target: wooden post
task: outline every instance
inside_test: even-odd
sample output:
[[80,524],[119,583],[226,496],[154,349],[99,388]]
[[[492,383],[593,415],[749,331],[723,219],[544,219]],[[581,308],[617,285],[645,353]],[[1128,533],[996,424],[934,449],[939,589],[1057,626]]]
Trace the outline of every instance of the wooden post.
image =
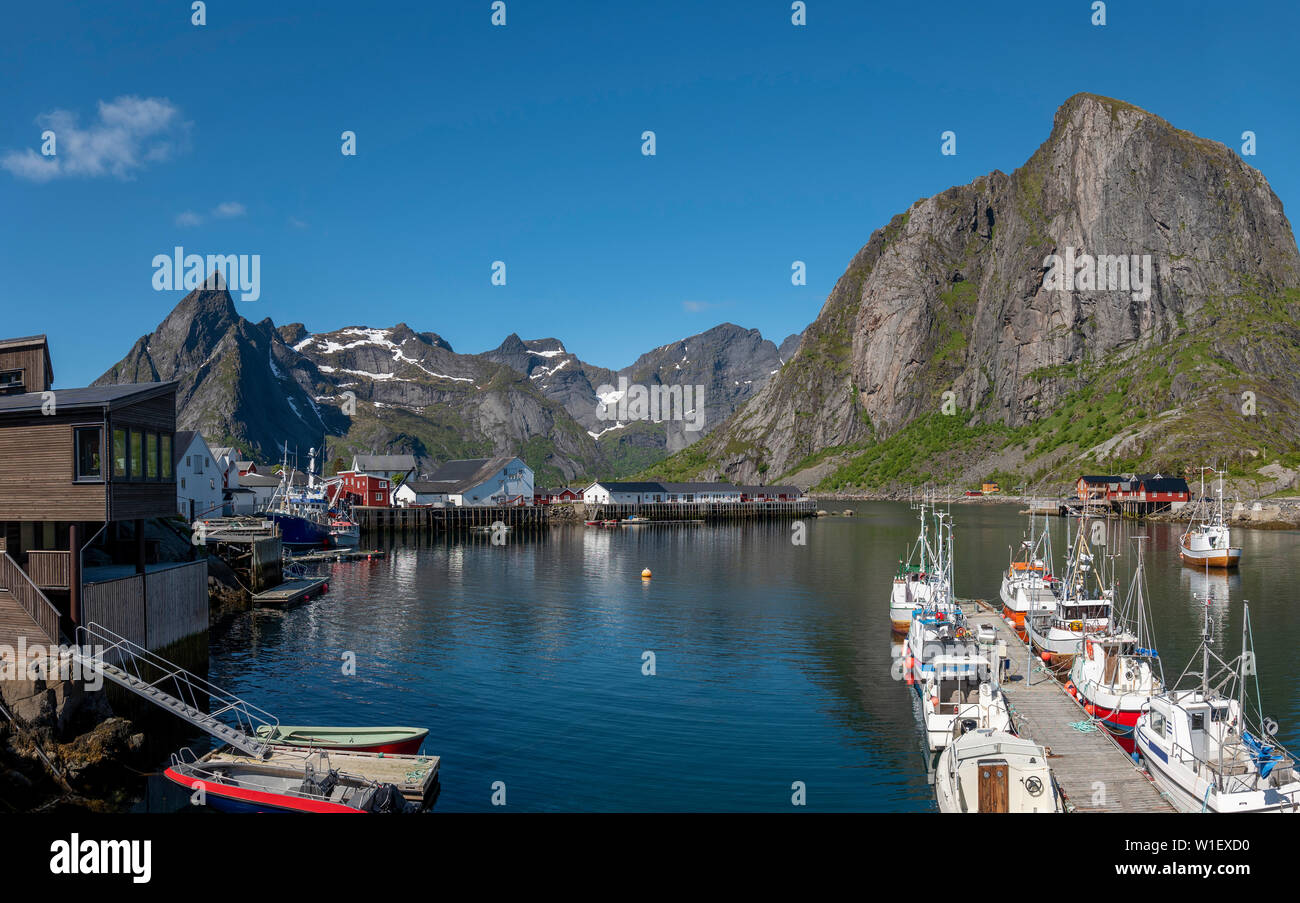
[[136,554],[136,573],[142,575],[146,572],[145,562],[145,552],[144,519],[135,519],[134,523]]
[[70,603],[69,612],[70,619],[74,628],[81,625],[82,566],[81,561],[81,528],[79,523],[74,522],[69,525],[69,599]]

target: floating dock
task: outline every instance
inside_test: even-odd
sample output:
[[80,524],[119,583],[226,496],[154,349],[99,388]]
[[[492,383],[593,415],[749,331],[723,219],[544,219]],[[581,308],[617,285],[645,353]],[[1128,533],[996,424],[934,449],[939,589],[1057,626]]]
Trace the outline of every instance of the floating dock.
[[328,582],[326,578],[300,578],[286,581],[276,586],[253,595],[254,604],[261,606],[285,607],[306,601],[313,596],[323,594],[325,586]]
[[288,563],[319,563],[370,560],[379,560],[387,557],[386,550],[365,550],[342,548],[309,552],[300,554],[295,554],[286,559]]
[[407,800],[426,806],[432,801],[440,764],[440,757],[431,755],[408,755],[318,750],[271,745],[269,757],[253,758],[226,747],[209,753],[200,759],[200,763],[215,763],[219,762],[269,765],[303,772],[310,762],[320,770],[328,768],[376,782],[396,785]]
[[1174,807],[1112,737],[1094,721],[1092,730],[1077,730],[1073,725],[1091,721],[1089,715],[1030,651],[1000,615],[1000,607],[980,600],[961,600],[969,624],[976,629],[987,623],[997,629],[997,640],[1005,642],[1011,664],[1009,677],[1001,686],[1012,710],[1017,733],[1049,749],[1049,764],[1067,803],[1067,812],[1175,812]]

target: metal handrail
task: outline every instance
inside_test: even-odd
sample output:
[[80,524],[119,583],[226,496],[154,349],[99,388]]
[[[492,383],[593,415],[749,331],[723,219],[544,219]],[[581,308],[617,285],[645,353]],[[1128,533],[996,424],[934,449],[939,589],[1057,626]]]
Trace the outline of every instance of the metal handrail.
[[[198,718],[185,717],[211,733],[215,731],[204,724],[204,720],[216,721],[247,736],[249,742],[240,746],[261,751],[268,745],[258,737],[258,728],[265,728],[270,736],[279,726],[278,718],[137,644],[92,621],[77,628],[77,645],[84,649],[94,648],[98,660],[97,667],[105,666],[116,668],[146,688],[152,688],[180,702],[195,713]],[[162,676],[150,680],[147,675],[147,670],[162,671]],[[153,697],[135,687],[127,687],[148,700]],[[218,719],[231,714],[235,717],[223,721]]]

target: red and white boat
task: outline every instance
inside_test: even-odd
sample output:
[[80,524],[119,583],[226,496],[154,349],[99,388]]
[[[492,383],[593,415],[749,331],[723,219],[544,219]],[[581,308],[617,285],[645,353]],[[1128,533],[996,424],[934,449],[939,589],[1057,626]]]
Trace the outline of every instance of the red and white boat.
[[1139,544],[1138,566],[1120,614],[1109,628],[1085,638],[1083,654],[1075,656],[1065,688],[1103,728],[1113,735],[1124,749],[1131,753],[1135,748],[1133,730],[1149,700],[1164,691],[1163,670],[1151,636],[1150,620],[1145,601],[1145,574],[1141,543],[1148,537],[1137,537]]
[[404,800],[400,788],[331,770],[315,770],[309,761],[302,770],[253,761],[210,761],[198,758],[187,748],[173,756],[163,775],[173,782],[197,794],[202,803],[220,811],[235,813],[311,813],[315,814],[406,813],[417,811],[419,807]]
[[[1028,611],[1050,610],[1055,604],[1060,581],[1051,574],[1051,560],[1050,529],[1045,525],[1042,534],[1037,540],[1027,539],[1021,542],[1022,553],[1019,560],[1012,560],[1003,575],[1000,590],[1000,598],[1003,604],[1003,617],[1010,622],[1023,640],[1025,633],[1025,618]],[[1031,537],[1034,530],[1031,514]]]

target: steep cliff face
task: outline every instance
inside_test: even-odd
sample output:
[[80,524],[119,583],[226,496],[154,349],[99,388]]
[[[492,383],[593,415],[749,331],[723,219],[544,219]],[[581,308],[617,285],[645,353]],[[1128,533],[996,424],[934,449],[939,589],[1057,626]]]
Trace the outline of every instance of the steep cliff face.
[[[690,470],[742,479],[788,474],[829,455],[858,477],[871,470],[859,459],[916,423],[949,414],[942,428],[958,439],[995,424],[998,443],[985,442],[969,464],[978,469],[1012,444],[1020,451],[1008,459],[1024,477],[1049,478],[1049,452],[1061,453],[1060,431],[1070,431],[1071,458],[1179,463],[1193,455],[1224,455],[1235,442],[1296,444],[1300,322],[1300,255],[1281,204],[1261,174],[1224,146],[1197,137],[1124,102],[1081,93],[1059,108],[1049,139],[1012,175],[995,172],[917,203],[876,232],[850,263],[788,365],[729,422],[691,452]],[[1241,397],[1248,390],[1267,400],[1268,415],[1243,415]],[[918,460],[914,473],[939,479],[943,467]],[[1221,442],[1209,442],[1203,427],[1218,422]]]

